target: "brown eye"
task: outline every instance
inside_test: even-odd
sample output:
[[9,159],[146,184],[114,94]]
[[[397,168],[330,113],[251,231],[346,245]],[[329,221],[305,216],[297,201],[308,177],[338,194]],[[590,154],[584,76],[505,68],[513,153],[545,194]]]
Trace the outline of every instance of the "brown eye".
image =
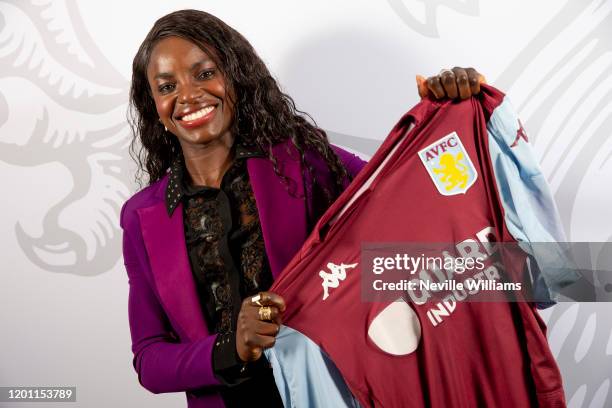
[[199,73],[201,74],[198,75],[198,79],[203,80],[204,80],[208,79],[212,77],[214,73],[214,70],[205,70]]
[[158,87],[158,91],[163,94],[170,92],[174,89],[174,84],[165,83],[167,84],[163,84]]

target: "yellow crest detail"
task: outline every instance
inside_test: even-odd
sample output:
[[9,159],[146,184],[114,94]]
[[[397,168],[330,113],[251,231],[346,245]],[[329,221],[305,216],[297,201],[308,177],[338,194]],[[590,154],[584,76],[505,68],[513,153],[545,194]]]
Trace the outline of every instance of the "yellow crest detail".
[[446,183],[445,190],[450,191],[459,185],[459,188],[465,188],[469,179],[468,168],[465,164],[461,162],[464,158],[463,153],[459,151],[456,156],[451,153],[445,153],[440,156],[439,164],[442,166],[438,168],[433,168],[433,172],[437,175],[443,183]]

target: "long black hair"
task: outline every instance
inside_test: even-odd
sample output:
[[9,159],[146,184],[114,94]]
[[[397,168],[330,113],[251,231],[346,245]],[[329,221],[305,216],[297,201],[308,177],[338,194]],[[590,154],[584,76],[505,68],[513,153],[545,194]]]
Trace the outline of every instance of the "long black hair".
[[129,152],[138,164],[136,179],[142,187],[142,173],[147,173],[149,185],[164,176],[174,158],[181,150],[177,138],[167,132],[159,121],[146,73],[153,47],[162,39],[173,36],[180,37],[195,44],[212,57],[236,97],[232,130],[236,140],[244,144],[258,147],[273,162],[275,173],[284,180],[288,180],[279,171],[271,149],[273,145],[289,139],[300,154],[303,169],[312,174],[312,168],[305,160],[306,152],[318,153],[328,166],[335,181],[334,191],[326,193],[330,202],[342,190],[342,182],[350,177],[332,148],[324,131],[318,127],[309,115],[297,109],[292,98],[281,91],[276,81],[248,41],[238,32],[213,15],[197,10],[181,10],[169,14],[157,20],[141,45],[133,61],[129,116],[134,135]]

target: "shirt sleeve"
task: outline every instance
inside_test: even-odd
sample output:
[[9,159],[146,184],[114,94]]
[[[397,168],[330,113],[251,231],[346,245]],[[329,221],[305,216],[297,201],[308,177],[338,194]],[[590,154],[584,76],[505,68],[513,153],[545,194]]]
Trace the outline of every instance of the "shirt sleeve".
[[539,301],[537,307],[542,308],[552,305],[561,289],[575,282],[580,277],[575,273],[575,268],[566,254],[568,250],[566,239],[554,199],[546,178],[541,169],[534,150],[529,142],[519,119],[506,97],[503,102],[493,111],[487,124],[489,152],[497,187],[504,213],[504,220],[509,231],[523,249],[531,258],[530,268],[533,276],[534,294]]

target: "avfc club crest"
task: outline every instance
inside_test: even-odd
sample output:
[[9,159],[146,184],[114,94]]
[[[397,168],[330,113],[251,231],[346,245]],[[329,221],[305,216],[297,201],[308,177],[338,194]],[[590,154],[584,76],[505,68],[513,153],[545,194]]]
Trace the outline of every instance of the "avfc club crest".
[[477,179],[477,172],[457,134],[453,132],[419,151],[419,156],[422,161],[438,191],[443,195],[447,196],[461,194],[465,194]]

